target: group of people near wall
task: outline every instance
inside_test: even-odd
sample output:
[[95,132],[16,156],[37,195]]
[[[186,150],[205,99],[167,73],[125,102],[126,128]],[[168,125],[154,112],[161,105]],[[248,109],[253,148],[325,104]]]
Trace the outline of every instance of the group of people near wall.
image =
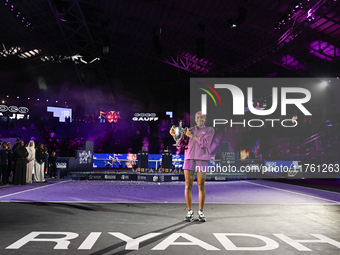
[[32,183],[33,175],[35,182],[45,182],[45,177],[46,169],[48,169],[49,177],[52,178],[56,178],[56,152],[53,150],[50,156],[47,149],[41,142],[36,149],[35,143],[32,139],[26,146],[23,140],[21,140],[16,142],[12,149],[11,143],[2,142],[1,146],[0,155],[0,173],[1,185],[6,185],[10,184],[10,176],[12,172],[12,184],[17,185],[22,185]]

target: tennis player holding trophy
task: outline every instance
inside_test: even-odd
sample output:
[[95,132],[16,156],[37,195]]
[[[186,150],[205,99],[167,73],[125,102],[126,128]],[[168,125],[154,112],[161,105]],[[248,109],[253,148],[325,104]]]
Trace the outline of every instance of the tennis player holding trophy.
[[170,133],[174,138],[176,142],[175,146],[179,147],[183,150],[185,150],[185,157],[183,166],[185,178],[185,197],[188,210],[185,220],[189,222],[194,220],[194,213],[192,207],[192,190],[193,180],[196,174],[199,193],[199,200],[198,221],[205,222],[206,220],[203,210],[206,195],[205,188],[205,182],[208,162],[211,158],[210,146],[214,135],[214,128],[205,126],[207,116],[198,111],[195,115],[196,126],[183,129],[181,121],[179,127],[173,127],[170,129]]

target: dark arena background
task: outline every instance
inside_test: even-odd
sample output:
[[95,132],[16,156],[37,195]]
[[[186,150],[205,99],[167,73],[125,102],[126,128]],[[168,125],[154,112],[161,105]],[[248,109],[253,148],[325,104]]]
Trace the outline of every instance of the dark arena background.
[[[210,1],[188,0],[3,0],[0,4],[0,130],[1,149],[0,154],[0,254],[267,254],[340,254],[340,174],[339,169],[340,147],[340,3],[336,0],[220,0]],[[184,151],[174,145],[175,141],[169,132],[172,126],[194,127],[194,112],[208,109],[206,125],[214,129],[205,184],[206,193],[204,211],[206,222],[197,221],[201,185],[194,181],[192,189],[194,222],[183,221],[188,210],[185,198]],[[21,161],[25,176],[31,176],[26,159],[13,157],[21,140],[26,144],[34,140],[33,152],[42,143],[45,162],[42,179],[37,178],[39,170],[33,167],[33,182],[16,183]],[[239,97],[217,87],[216,83],[237,85],[236,81],[243,84],[244,103],[241,114],[235,114]],[[292,101],[306,99],[309,90],[312,98],[304,105],[310,116],[295,104],[289,103],[286,114],[281,111],[288,101],[282,100],[283,89],[305,88],[299,96],[292,90],[285,95]],[[278,87],[278,111],[269,116],[260,116],[260,111],[268,111],[274,103],[273,87]],[[261,125],[263,119],[275,119],[275,127],[268,121]],[[247,125],[236,124],[232,127],[231,122],[242,123],[244,118]],[[255,87],[248,101],[249,87]],[[261,77],[261,84],[253,86]],[[5,148],[10,141],[12,148]],[[50,157],[55,151],[56,159]]]

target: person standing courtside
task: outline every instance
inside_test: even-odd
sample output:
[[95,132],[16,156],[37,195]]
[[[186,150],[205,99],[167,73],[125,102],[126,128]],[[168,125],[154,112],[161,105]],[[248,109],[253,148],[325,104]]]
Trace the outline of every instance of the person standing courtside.
[[30,141],[27,149],[28,153],[27,162],[27,170],[26,179],[26,183],[32,183],[32,176],[33,170],[35,163],[35,145],[34,141]]
[[8,171],[8,158],[9,156],[7,148],[7,144],[8,143],[4,142],[2,143],[2,147],[0,151],[0,174],[2,177],[2,185],[7,185],[8,183],[8,175],[7,177]]
[[26,173],[27,163],[26,158],[28,155],[28,153],[25,147],[24,141],[22,140],[21,140],[16,147],[14,154],[15,161],[14,174],[13,180],[13,184],[18,185],[25,185],[26,183]]
[[37,182],[45,182],[45,176],[44,178],[45,170],[45,159],[46,155],[43,148],[43,144],[41,143],[40,143],[36,150],[36,154],[35,173],[34,175],[36,183]]
[[[8,156],[8,162],[7,179],[8,183],[10,183],[9,180],[9,178],[11,174],[11,172],[13,172],[13,168],[14,166],[13,161],[14,153],[12,149],[12,145],[9,141],[9,143],[7,143]],[[12,174],[12,184],[13,182],[13,173]]]
[[49,155],[47,147],[45,145],[44,149],[45,157],[44,164],[45,162],[45,172],[46,174],[49,173],[49,162],[48,164],[49,159]]
[[52,151],[51,155],[49,157],[49,166],[50,166],[49,170],[49,174],[50,178],[56,178],[56,152],[54,151]]

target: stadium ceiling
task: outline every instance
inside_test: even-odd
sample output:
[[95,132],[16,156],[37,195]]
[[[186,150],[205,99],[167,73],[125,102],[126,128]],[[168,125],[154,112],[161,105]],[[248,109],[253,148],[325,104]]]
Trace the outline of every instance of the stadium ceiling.
[[161,88],[181,85],[188,82],[190,77],[297,77],[338,76],[340,53],[340,1],[327,0],[282,1],[278,0],[220,0],[210,1],[188,0],[20,0],[3,0],[0,7],[1,35],[0,63],[2,77],[7,72],[13,72],[14,68],[35,76],[43,76],[56,84],[67,80],[86,86],[111,86],[113,79],[120,79],[122,83],[134,88]]

